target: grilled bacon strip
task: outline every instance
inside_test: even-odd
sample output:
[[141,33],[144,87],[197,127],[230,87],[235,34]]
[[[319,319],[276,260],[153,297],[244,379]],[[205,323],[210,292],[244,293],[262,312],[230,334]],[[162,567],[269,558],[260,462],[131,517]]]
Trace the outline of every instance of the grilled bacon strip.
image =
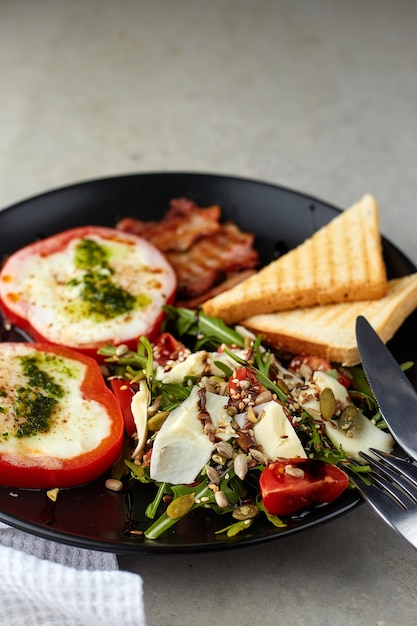
[[252,271],[259,264],[259,256],[254,246],[254,234],[242,232],[233,222],[221,223],[221,208],[216,205],[204,208],[187,198],[178,198],[171,200],[168,212],[160,222],[146,222],[133,218],[124,218],[117,225],[118,229],[136,234],[152,242],[167,258],[176,272],[178,282],[177,299],[183,306],[193,307],[203,302],[215,293],[219,293],[247,277],[247,271]]
[[195,242],[201,238],[214,234],[221,229],[220,221],[221,213],[220,207],[216,205],[201,209],[194,201],[185,198],[172,199],[168,211],[161,221],[143,221],[133,218],[123,218],[117,225],[118,229],[135,234],[152,242],[161,252],[175,251],[180,252],[189,250]]

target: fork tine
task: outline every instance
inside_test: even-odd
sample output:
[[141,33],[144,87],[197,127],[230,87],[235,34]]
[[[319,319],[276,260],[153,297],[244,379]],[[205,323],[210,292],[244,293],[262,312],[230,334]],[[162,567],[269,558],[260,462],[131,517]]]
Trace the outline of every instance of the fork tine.
[[392,454],[385,452],[373,448],[369,448],[371,452],[390,466],[395,469],[408,478],[413,485],[417,488],[417,466],[409,461],[397,457]]
[[[361,452],[360,455],[368,464],[372,469],[376,471],[378,477],[387,477],[397,485],[399,485],[409,497],[411,501],[403,501],[404,506],[408,506],[410,503],[417,504],[417,484],[413,482],[407,477],[403,473],[401,466],[398,462],[402,461],[391,455],[389,460],[381,455],[381,456],[387,464],[386,466],[384,462],[378,462],[374,459],[365,453]],[[393,487],[386,483],[382,486],[392,493]],[[399,499],[395,493],[391,494],[398,499]],[[390,468],[396,468],[394,470]]]
[[352,470],[349,466],[345,466],[344,469],[351,481],[358,489],[364,498],[383,519],[393,527],[394,527],[391,519],[398,514],[398,505],[383,491],[378,487],[372,484],[370,485],[364,482],[357,473]]
[[[362,466],[357,460],[350,460],[351,465],[344,465],[344,470],[363,497],[375,512],[393,529],[401,535],[417,549],[417,507],[415,501],[410,499],[398,486],[399,475],[389,468],[389,472],[395,477],[395,482],[391,482],[384,477],[380,472],[383,463],[368,457],[377,468],[365,473],[365,478],[372,482],[365,482],[360,473],[355,472],[352,468],[352,465]],[[384,468],[385,473],[388,468]],[[411,504],[410,508],[406,507]]]
[[374,484],[378,485],[381,489],[385,490],[405,511],[408,507],[415,506],[416,502],[414,498],[409,496],[402,488],[402,486],[399,481],[399,477],[395,478],[395,483],[388,480],[382,475],[375,472],[371,472],[368,476]]

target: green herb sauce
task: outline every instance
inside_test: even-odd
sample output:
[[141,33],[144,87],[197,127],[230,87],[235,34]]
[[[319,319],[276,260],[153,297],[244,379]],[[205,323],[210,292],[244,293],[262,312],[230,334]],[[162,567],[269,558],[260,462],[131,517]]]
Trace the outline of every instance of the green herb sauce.
[[83,239],[76,245],[74,261],[76,269],[84,271],[82,278],[69,281],[73,285],[81,285],[80,296],[84,306],[80,308],[81,315],[96,316],[98,320],[112,319],[118,316],[129,312],[139,307],[143,308],[149,305],[151,300],[148,296],[144,295],[137,297],[116,284],[112,279],[114,272],[109,263],[109,250],[90,239]]
[[32,390],[26,387],[22,387],[16,390],[16,398],[14,410],[17,417],[23,417],[25,420],[20,423],[16,432],[16,437],[19,438],[31,436],[41,432],[47,432],[50,427],[51,417],[52,411],[58,400],[51,396],[44,395],[40,392]]
[[98,244],[94,240],[88,239],[82,239],[76,246],[74,263],[78,269],[89,270],[96,268],[109,268],[108,259],[109,255],[106,249]]
[[29,387],[35,387],[42,388],[47,394],[56,398],[59,398],[63,396],[63,389],[61,386],[54,382],[53,378],[46,372],[39,368],[38,361],[36,356],[28,356],[24,357],[20,357],[20,360],[24,374],[28,379]]
[[[40,432],[46,432],[50,429],[53,409],[58,404],[59,400],[64,394],[64,388],[55,382],[53,378],[44,370],[40,368],[40,364],[51,365],[61,364],[55,356],[47,355],[33,355],[18,357],[23,371],[27,379],[27,385],[18,387],[13,408],[18,424],[15,434],[17,438],[32,436]],[[65,369],[66,374],[70,374],[67,367]]]

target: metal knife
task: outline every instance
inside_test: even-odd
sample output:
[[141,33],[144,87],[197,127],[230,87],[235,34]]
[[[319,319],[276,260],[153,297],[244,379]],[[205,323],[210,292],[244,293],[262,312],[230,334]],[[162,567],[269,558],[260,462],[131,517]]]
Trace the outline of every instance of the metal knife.
[[363,316],[359,316],[356,321],[356,336],[363,369],[369,384],[373,392],[382,415],[392,435],[400,445],[412,458],[417,460],[417,393],[409,380],[402,370],[389,350],[369,323]]

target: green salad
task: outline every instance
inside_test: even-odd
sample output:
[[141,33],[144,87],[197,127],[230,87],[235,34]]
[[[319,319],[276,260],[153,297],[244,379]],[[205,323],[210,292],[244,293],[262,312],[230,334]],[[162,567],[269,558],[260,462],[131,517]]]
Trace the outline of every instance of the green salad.
[[[135,352],[123,346],[102,348],[100,352],[106,358],[108,382],[118,398],[124,415],[129,438],[123,463],[114,468],[113,477],[120,478],[128,472],[127,479],[154,485],[154,498],[145,511],[149,524],[142,531],[147,539],[156,539],[194,509],[204,506],[225,517],[220,533],[231,537],[249,528],[262,515],[277,527],[286,526],[288,518],[334,500],[348,487],[348,481],[342,465],[371,447],[390,451],[395,443],[386,428],[360,367],[344,368],[320,358],[306,355],[278,355],[263,345],[261,336],[255,337],[242,327],[229,328],[220,320],[191,309],[165,307],[167,317],[163,333],[152,342],[142,337]],[[351,465],[357,471],[366,471],[366,466]]]

